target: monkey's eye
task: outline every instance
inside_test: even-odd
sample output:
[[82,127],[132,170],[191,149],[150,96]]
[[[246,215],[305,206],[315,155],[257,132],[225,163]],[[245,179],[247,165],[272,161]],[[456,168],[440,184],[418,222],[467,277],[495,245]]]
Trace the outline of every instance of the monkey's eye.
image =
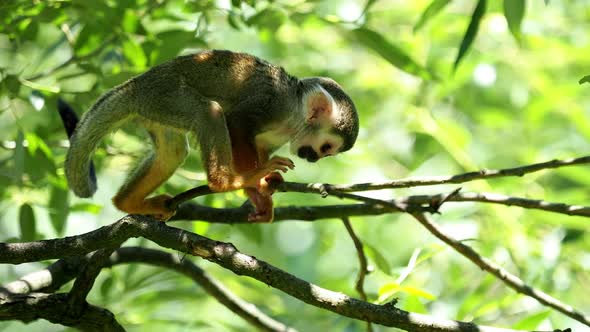
[[323,153],[325,153],[329,151],[332,147],[331,144],[327,143],[323,144],[320,148],[320,151]]

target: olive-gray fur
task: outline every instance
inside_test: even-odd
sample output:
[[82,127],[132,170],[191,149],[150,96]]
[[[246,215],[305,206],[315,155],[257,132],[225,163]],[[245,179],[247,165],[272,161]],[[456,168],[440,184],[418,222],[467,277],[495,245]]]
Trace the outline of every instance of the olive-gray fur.
[[[167,135],[182,142],[184,134],[191,133],[195,136],[204,157],[211,153],[212,146],[223,149],[218,156],[221,162],[231,163],[231,141],[226,128],[245,128],[249,140],[277,124],[291,126],[295,131],[300,131],[305,120],[302,103],[302,96],[309,91],[316,89],[318,84],[331,94],[336,103],[344,113],[333,130],[345,140],[341,152],[350,149],[358,136],[358,118],[353,102],[335,81],[327,78],[299,79],[290,75],[283,69],[251,55],[218,50],[213,50],[175,58],[125,82],[104,94],[81,119],[71,139],[71,146],[66,157],[65,172],[71,189],[80,197],[90,197],[96,190],[96,183],[89,175],[90,159],[101,139],[110,132],[129,120],[136,120],[149,131],[151,127],[162,125],[172,129]],[[141,175],[141,165],[130,176],[128,184]],[[186,152],[181,146],[176,154],[183,160]],[[210,133],[225,130],[226,134],[212,135]],[[164,149],[167,142],[159,142]],[[277,142],[276,148],[286,142]]]

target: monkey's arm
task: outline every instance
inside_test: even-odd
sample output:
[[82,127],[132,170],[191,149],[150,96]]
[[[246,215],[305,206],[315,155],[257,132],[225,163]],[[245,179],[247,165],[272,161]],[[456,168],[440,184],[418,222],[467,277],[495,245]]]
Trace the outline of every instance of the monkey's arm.
[[281,110],[269,106],[268,94],[258,90],[259,95],[249,96],[236,105],[226,114],[218,103],[212,102],[208,112],[201,116],[203,130],[195,132],[201,150],[202,158],[206,168],[210,188],[214,191],[220,192],[248,188],[257,188],[261,179],[273,172],[278,171],[284,172],[294,168],[294,164],[290,159],[276,156],[269,159],[268,151],[272,151],[275,147],[268,144],[256,144],[255,137],[259,132],[260,128],[270,124],[283,121]]
[[[255,209],[254,213],[248,215],[248,220],[252,222],[272,222],[274,215],[272,195],[274,191],[270,187],[270,182],[284,182],[282,176],[277,172],[273,172],[260,177],[255,187],[246,187],[244,190]],[[239,130],[229,130],[232,134],[232,153],[234,166],[234,170],[240,174],[246,174],[254,172],[259,168],[259,165],[267,163],[269,159],[268,150],[264,148],[255,146],[251,141],[244,137],[239,135]]]

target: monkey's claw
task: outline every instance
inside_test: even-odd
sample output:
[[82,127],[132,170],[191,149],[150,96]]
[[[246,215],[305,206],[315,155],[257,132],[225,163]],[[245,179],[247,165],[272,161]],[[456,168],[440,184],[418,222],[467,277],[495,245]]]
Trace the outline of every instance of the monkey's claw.
[[276,156],[274,156],[260,168],[268,171],[268,173],[275,171],[279,171],[279,170],[285,173],[290,169],[294,169],[295,166],[292,160],[288,158]]

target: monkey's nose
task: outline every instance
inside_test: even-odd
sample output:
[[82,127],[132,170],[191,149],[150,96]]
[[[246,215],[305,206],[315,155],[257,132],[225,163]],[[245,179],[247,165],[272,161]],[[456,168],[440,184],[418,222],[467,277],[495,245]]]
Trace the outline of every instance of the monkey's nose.
[[300,158],[305,159],[309,162],[315,163],[319,160],[319,156],[313,148],[309,146],[302,146],[304,147],[299,148],[297,154]]
[[302,159],[306,159],[307,153],[306,148],[304,147],[300,147],[302,148],[299,148],[297,153],[298,157]]

